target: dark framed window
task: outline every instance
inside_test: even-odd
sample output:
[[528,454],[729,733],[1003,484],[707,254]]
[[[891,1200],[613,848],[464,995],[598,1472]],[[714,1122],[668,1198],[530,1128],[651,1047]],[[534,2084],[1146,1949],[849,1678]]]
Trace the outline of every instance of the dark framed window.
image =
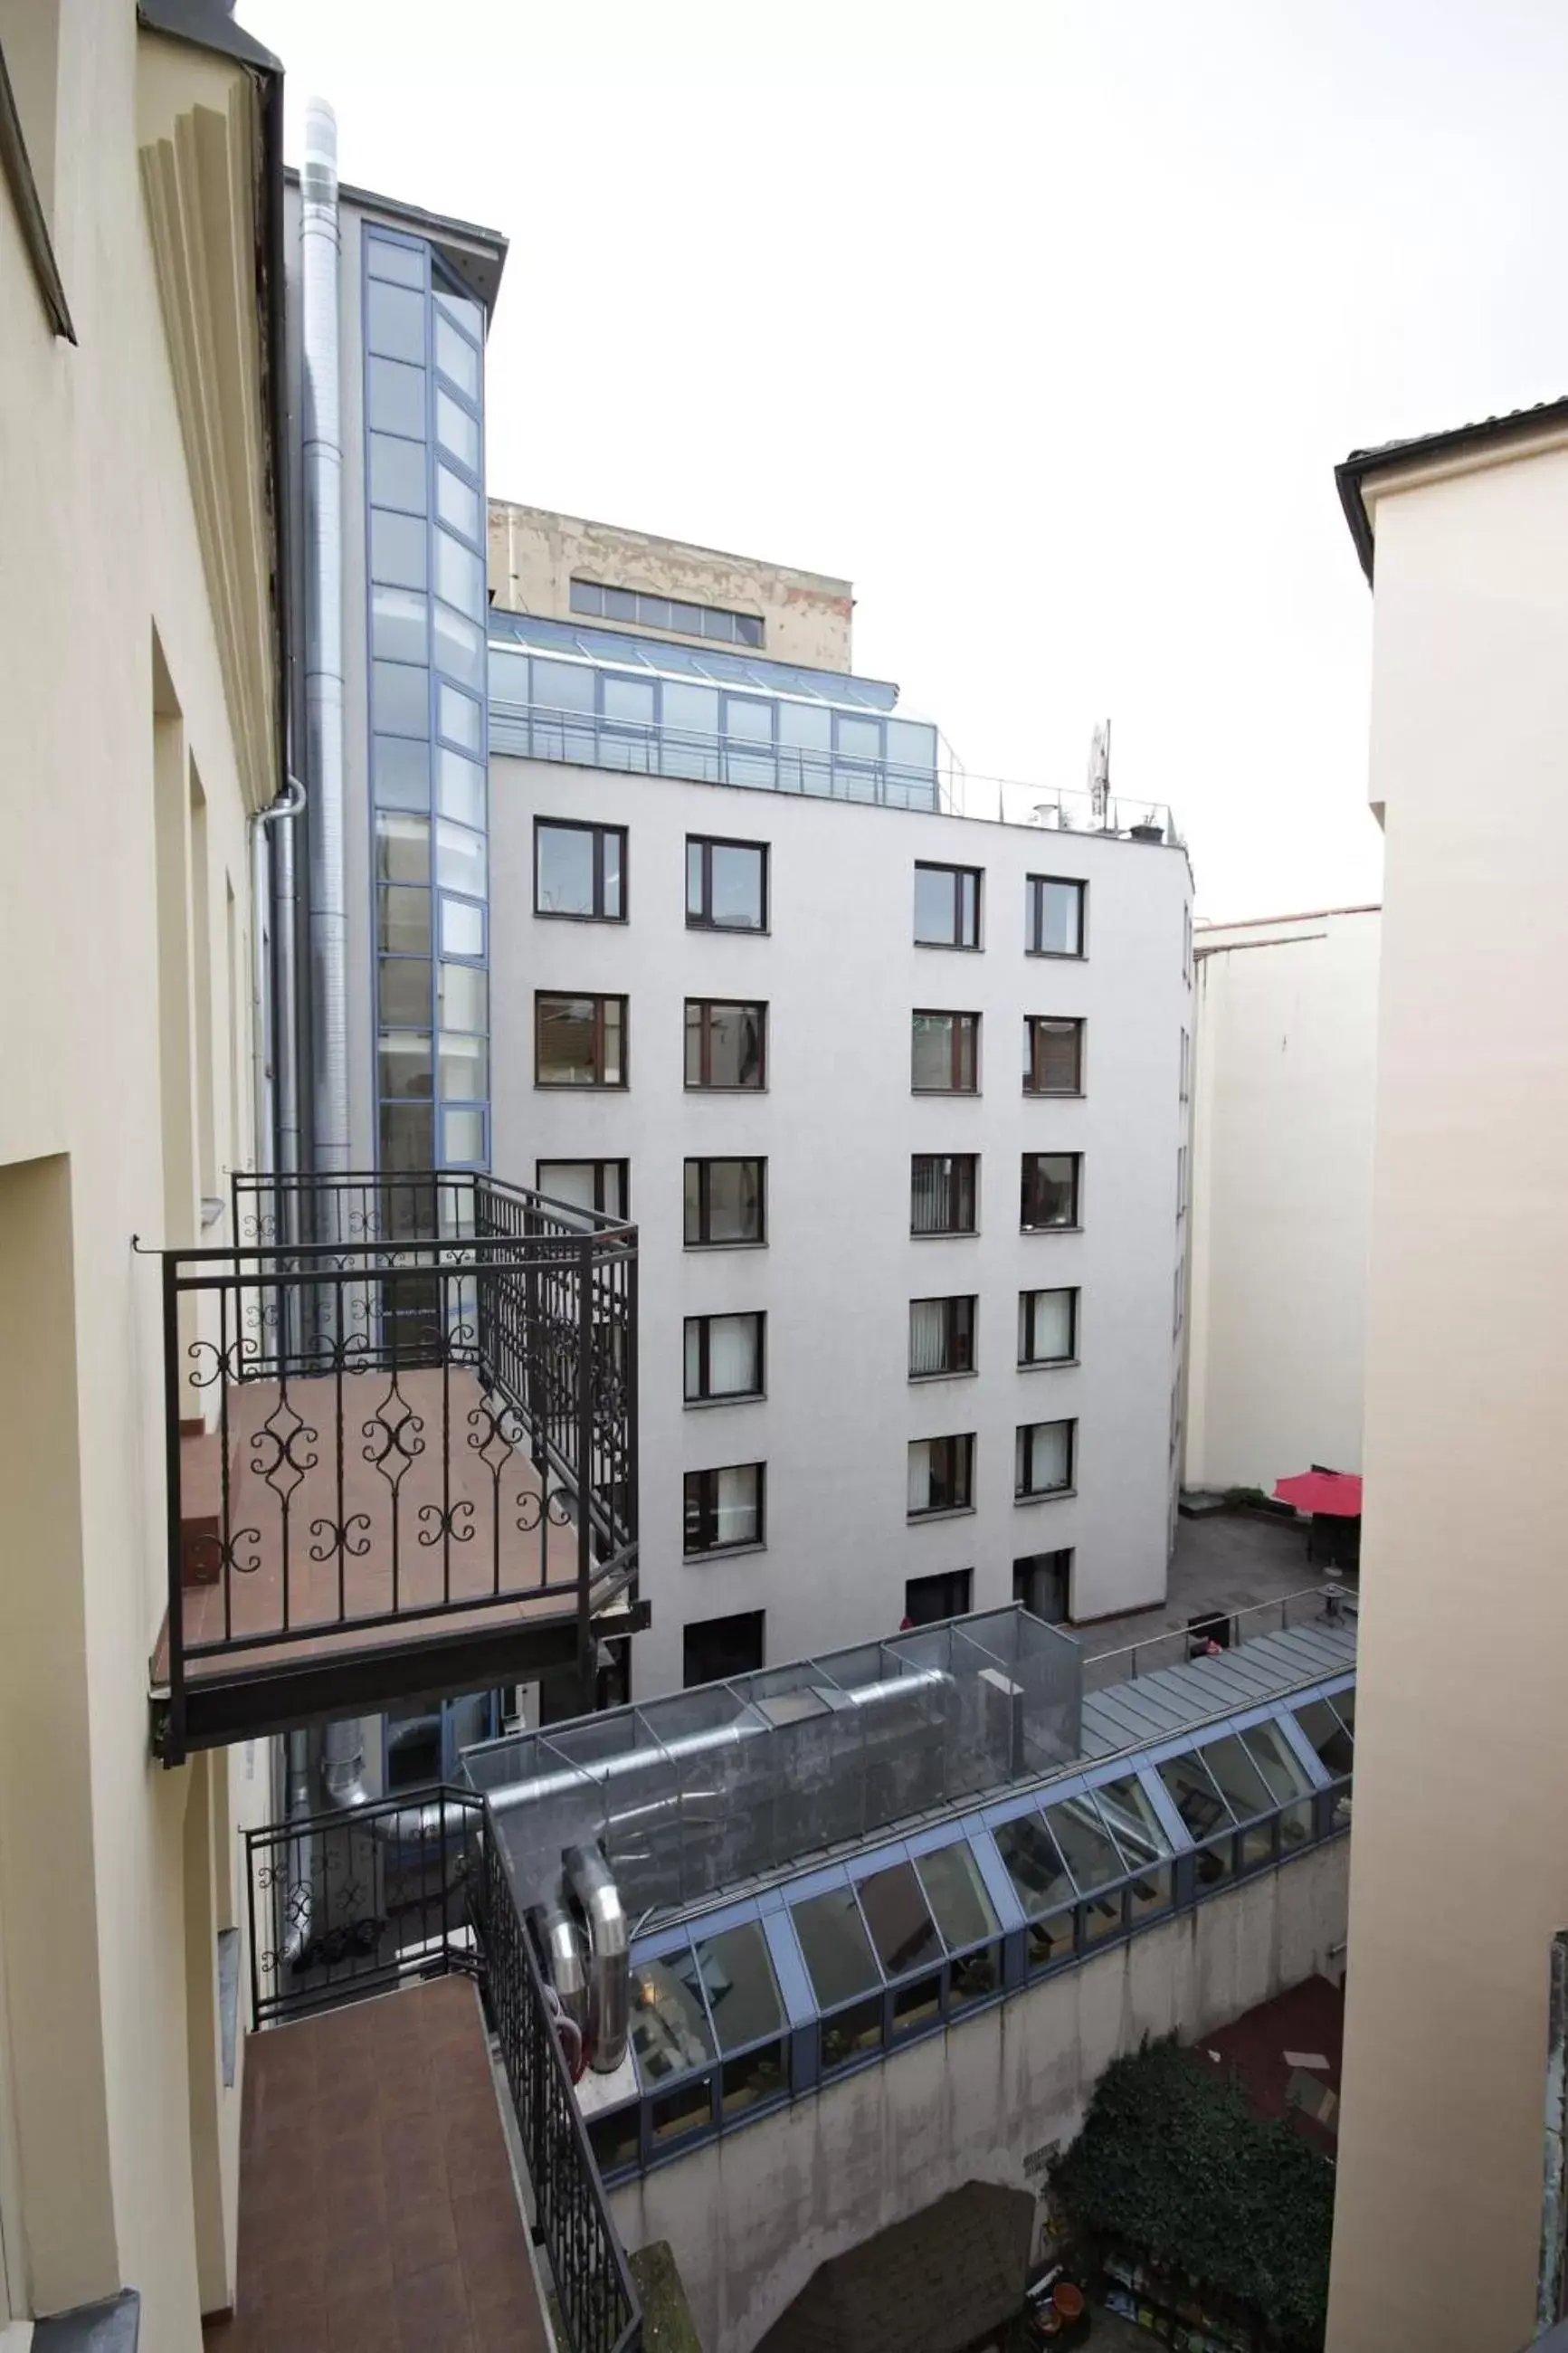
[[917,1235],[969,1234],[975,1232],[978,1159],[976,1155],[911,1155],[911,1232]]
[[759,1671],[764,1663],[765,1640],[765,1612],[757,1610],[689,1622],[683,1629],[683,1682],[686,1688]]
[[689,1558],[761,1544],[763,1540],[765,1464],[754,1462],[684,1474],[684,1554]]
[[1084,1026],[1082,1019],[1028,1015],[1024,1023],[1023,1087],[1026,1094],[1076,1095],[1082,1092]]
[[1016,1431],[1016,1494],[1018,1499],[1066,1492],[1073,1486],[1076,1451],[1076,1422],[1069,1419],[1020,1425]]
[[910,1441],[908,1448],[907,1512],[910,1518],[973,1506],[974,1434],[966,1434]]
[[534,819],[534,913],[543,917],[617,922],[626,921],[627,829],[543,818]]
[[1031,1614],[1047,1623],[1064,1623],[1068,1620],[1070,1609],[1070,1582],[1074,1554],[1072,1547],[1062,1547],[1015,1559],[1013,1566],[1013,1598]]
[[761,1158],[688,1158],[684,1165],[685,1191],[684,1240],[688,1247],[763,1243],[766,1237],[766,1161]]
[[919,1627],[969,1614],[972,1608],[973,1569],[966,1568],[907,1579],[905,1588],[904,1627]]
[[536,994],[536,1082],[540,1087],[574,1086],[620,1088],[626,1086],[626,997],[616,996],[570,996],[541,992]]
[[764,1086],[767,1008],[763,1003],[688,999],[685,1008],[685,1082],[687,1089],[759,1090]]
[[1078,1348],[1079,1292],[1076,1287],[1021,1291],[1018,1302],[1018,1365],[1022,1366],[1067,1363],[1076,1360]]
[[688,637],[700,637],[710,641],[761,649],[764,640],[764,623],[762,617],[594,582],[574,576],[570,581],[569,603],[572,613]]
[[973,1294],[911,1300],[910,1309],[909,1377],[917,1379],[973,1372],[975,1364],[974,1346],[977,1299]]
[[919,944],[977,950],[981,944],[982,871],[919,861],[915,867],[913,939]]
[[763,1393],[765,1315],[758,1312],[686,1317],[684,1326],[684,1396],[687,1402],[703,1402],[759,1397]]
[[1022,1156],[1021,1228],[1026,1231],[1077,1228],[1080,1224],[1081,1155],[1027,1153]]
[[1032,955],[1079,959],[1085,955],[1087,885],[1083,881],[1047,876],[1026,877],[1026,952]]
[[911,1087],[913,1092],[974,1092],[978,1088],[979,1013],[917,1009],[911,1015]]
[[687,837],[687,927],[765,933],[769,921],[769,849],[766,844],[703,837]]
[[618,1160],[554,1161],[536,1161],[536,1189],[552,1199],[613,1218],[629,1218],[629,1161]]

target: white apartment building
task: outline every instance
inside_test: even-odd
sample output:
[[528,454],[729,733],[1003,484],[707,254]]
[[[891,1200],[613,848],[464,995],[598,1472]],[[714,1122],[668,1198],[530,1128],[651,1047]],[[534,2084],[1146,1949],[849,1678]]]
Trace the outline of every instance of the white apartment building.
[[1360,1472],[1366,1262],[1371,1204],[1380,910],[1366,906],[1196,928],[1192,1169],[1183,1482],[1194,1488],[1263,1487],[1311,1465]]
[[[635,1688],[643,1694],[1021,1598],[1043,1617],[1085,1620],[1163,1599],[1173,1500],[1191,989],[1189,866],[1163,827],[1099,832],[949,813],[959,791],[933,727],[905,718],[894,689],[848,671],[848,584],[491,504],[491,1081],[494,1159],[547,1192],[633,1217],[640,1242],[641,1590],[653,1623],[636,1641]],[[816,665],[773,656],[805,634]]]

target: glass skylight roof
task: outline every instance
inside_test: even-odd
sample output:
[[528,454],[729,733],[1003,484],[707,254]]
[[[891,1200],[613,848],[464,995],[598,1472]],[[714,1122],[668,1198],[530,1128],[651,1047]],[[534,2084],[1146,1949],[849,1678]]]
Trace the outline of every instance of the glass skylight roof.
[[488,631],[493,647],[511,643],[547,653],[575,655],[594,663],[678,679],[686,678],[870,711],[891,712],[898,702],[898,685],[843,672],[819,670],[706,646],[700,649],[540,617],[522,615],[490,607]]
[[836,2074],[892,2056],[900,2042],[943,2030],[974,2007],[1018,1993],[1039,1976],[1076,1963],[1348,1827],[1353,1747],[1354,1677],[1345,1674],[1131,1754],[1068,1769],[1029,1789],[971,1801],[970,1810],[814,1869],[645,1936],[634,1946],[632,2006],[636,2098],[610,2108],[602,2092],[587,2102],[590,2136],[605,2173],[618,2179],[818,2087]]

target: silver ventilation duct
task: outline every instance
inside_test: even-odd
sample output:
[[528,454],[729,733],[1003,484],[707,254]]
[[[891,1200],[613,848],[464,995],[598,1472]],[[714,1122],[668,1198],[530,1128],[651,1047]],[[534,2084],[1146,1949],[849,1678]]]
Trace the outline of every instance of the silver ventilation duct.
[[[706,1730],[562,1768],[487,1792],[491,1811],[497,1816],[553,1798],[581,1791],[587,1784],[608,1785],[626,1778],[664,1771],[670,1763],[712,1755],[773,1732],[775,1724],[759,1713]],[[947,1671],[927,1667],[847,1690],[813,1686],[810,1696],[826,1712],[868,1707],[953,1682]],[[607,1829],[647,1810],[633,1803],[606,1810]]]
[[342,442],[339,313],[340,245],[335,117],[327,102],[313,98],[307,103],[301,189],[301,319],[303,369],[302,453],[305,553],[304,691],[310,835],[310,881],[313,1101],[313,1166],[325,1172],[345,1172],[350,1165],[346,970],[347,941],[344,828]]
[[[283,1937],[284,1959],[289,1966],[298,1965],[311,1939],[313,1914],[312,1841],[308,1833],[290,1842],[286,1885],[289,1891],[289,1923]],[[287,1813],[289,1823],[308,1819],[312,1811],[310,1769],[310,1736],[302,1729],[289,1732],[286,1737],[288,1780]]]
[[578,1846],[568,1849],[563,1858],[567,1878],[586,1915],[589,1939],[588,2021],[591,2063],[596,2073],[614,2073],[625,2059],[629,2030],[629,1929],[617,1887],[602,1853],[596,1847]]
[[564,2016],[572,2022],[582,2042],[586,2043],[589,2021],[589,1983],[584,1962],[581,1939],[574,1920],[558,1900],[552,1896],[534,1908],[532,1921],[544,1957],[548,1978],[558,1998]]

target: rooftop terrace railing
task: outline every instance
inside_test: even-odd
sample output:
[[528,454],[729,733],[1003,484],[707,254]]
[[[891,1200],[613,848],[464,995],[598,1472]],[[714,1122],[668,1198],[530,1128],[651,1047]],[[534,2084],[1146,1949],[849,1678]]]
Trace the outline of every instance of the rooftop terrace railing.
[[1208,1656],[1212,1646],[1223,1651],[1265,1635],[1308,1624],[1353,1624],[1359,1608],[1355,1588],[1326,1583],[1233,1611],[1219,1609],[1197,1611],[1184,1627],[1164,1630],[1127,1645],[1084,1656],[1083,1687],[1088,1693]]
[[1169,807],[1126,797],[1099,800],[1091,794],[971,775],[945,748],[930,766],[736,733],[704,733],[658,723],[616,719],[602,713],[491,699],[489,746],[494,753],[595,767],[1035,827],[1049,831],[1175,844],[1179,839]]

